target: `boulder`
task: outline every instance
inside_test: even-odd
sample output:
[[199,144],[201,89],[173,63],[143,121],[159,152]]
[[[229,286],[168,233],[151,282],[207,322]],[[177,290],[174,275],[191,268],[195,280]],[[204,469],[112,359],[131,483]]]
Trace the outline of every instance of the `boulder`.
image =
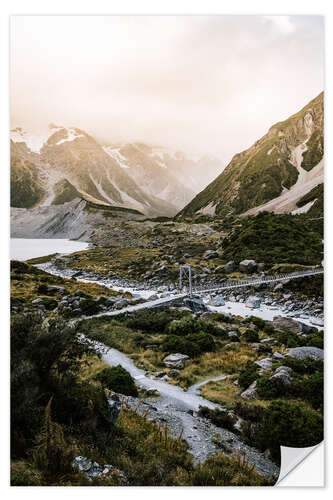
[[213,305],[217,307],[223,306],[225,305],[225,301],[223,297],[222,296],[218,296],[220,297],[217,297],[214,301]]
[[251,297],[248,297],[245,303],[246,306],[254,309],[256,308],[260,308],[261,300],[259,297],[253,296],[249,296]]
[[239,263],[239,268],[240,272],[249,273],[251,273],[255,271],[257,266],[256,262],[254,260],[246,259]]
[[274,352],[272,357],[273,357],[274,360],[281,361],[284,359],[284,355],[282,355],[282,354],[278,352]]
[[290,376],[291,370],[289,369],[285,369],[289,367],[279,367],[275,372],[270,378],[271,381],[276,382],[285,386],[290,385],[292,381],[292,379],[291,374]]
[[265,358],[255,362],[255,364],[264,370],[266,370],[268,371],[272,369],[272,362],[271,358]]
[[254,399],[258,399],[259,397],[259,396],[256,389],[257,385],[257,383],[255,380],[245,391],[241,393],[241,397],[244,399],[252,400]]
[[72,464],[74,468],[79,470],[81,472],[90,480],[91,480],[97,477],[102,477],[115,472],[122,481],[126,482],[126,479],[124,473],[115,468],[109,464],[101,465],[94,461],[83,456],[78,456],[74,458],[74,459]]
[[311,347],[303,346],[305,347],[301,347],[293,348],[289,349],[286,355],[286,356],[301,360],[305,359],[305,358],[309,357],[316,360],[323,360],[324,358],[324,350],[320,348],[315,347]]
[[318,331],[316,327],[310,326],[303,323],[299,321],[293,320],[295,319],[279,316],[274,317],[272,322],[273,326],[276,331],[289,331],[298,334],[298,335],[303,333],[306,334],[314,333]]
[[282,365],[283,366],[278,367],[275,371],[275,374],[282,372],[284,372],[282,371],[289,373],[287,374],[291,374],[293,370],[290,367]]
[[218,257],[218,253],[214,250],[206,250],[203,256],[203,258],[208,260],[211,259],[216,258]]
[[234,261],[229,261],[228,263],[223,266],[223,269],[224,273],[228,274],[233,272],[234,271],[236,266]]
[[121,407],[121,401],[117,394],[112,394],[109,399],[109,405],[111,413],[111,420],[113,425],[115,424],[119,414]]
[[169,355],[163,359],[163,362],[165,366],[173,368],[183,368],[186,362],[186,361],[190,359],[189,356],[182,354],[178,353],[174,353]]

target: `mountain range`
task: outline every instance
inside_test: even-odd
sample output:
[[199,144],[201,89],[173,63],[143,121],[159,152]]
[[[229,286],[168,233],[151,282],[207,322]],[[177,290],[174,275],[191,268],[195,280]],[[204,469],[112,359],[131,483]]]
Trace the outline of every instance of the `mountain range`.
[[[108,143],[103,145],[81,129],[50,126],[48,134],[37,139],[30,136],[20,128],[11,130],[11,206],[18,209],[38,209],[39,217],[50,215],[50,226],[57,210],[48,208],[70,203],[75,200],[83,200],[91,207],[112,207],[131,210],[147,216],[164,216],[191,217],[198,214],[223,217],[229,215],[254,215],[264,210],[279,213],[306,213],[323,215],[324,147],[324,96],[322,92],[298,112],[287,119],[272,126],[265,135],[246,150],[235,155],[225,169],[219,160],[209,157],[190,159],[180,152],[171,151],[167,148],[139,143]],[[24,210],[15,211],[15,221],[24,220]],[[216,172],[222,172],[215,179]]]
[[[19,127],[11,130],[11,206],[19,208],[35,208],[42,206],[59,205],[79,197],[97,204],[134,209],[151,216],[162,215],[173,216],[223,168],[219,160],[207,157],[196,160],[188,159],[182,152],[174,152],[162,147],[154,147],[140,143],[110,144],[102,145],[86,132],[77,128],[68,128],[51,125],[49,135],[37,140]],[[202,181],[201,170],[207,173]]]

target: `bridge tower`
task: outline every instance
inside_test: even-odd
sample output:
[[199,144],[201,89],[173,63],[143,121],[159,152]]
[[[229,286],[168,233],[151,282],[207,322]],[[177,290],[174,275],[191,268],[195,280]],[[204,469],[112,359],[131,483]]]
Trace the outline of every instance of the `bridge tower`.
[[189,295],[191,298],[193,293],[192,276],[192,270],[191,265],[180,265],[179,282],[179,288],[182,289],[183,283],[185,281],[188,279],[188,287]]

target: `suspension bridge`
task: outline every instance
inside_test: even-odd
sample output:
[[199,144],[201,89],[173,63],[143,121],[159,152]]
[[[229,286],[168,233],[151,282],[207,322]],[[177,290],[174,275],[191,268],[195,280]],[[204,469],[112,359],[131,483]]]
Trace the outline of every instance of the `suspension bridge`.
[[149,309],[158,308],[172,302],[177,302],[186,298],[192,298],[199,297],[205,294],[228,291],[240,288],[291,280],[320,275],[324,273],[324,268],[318,268],[290,273],[265,275],[255,277],[241,280],[225,280],[218,284],[211,284],[199,287],[193,285],[193,274],[191,265],[180,265],[178,291],[177,289],[170,292],[166,292],[166,296],[152,300],[148,300],[143,303],[128,306],[117,310],[113,310],[106,312],[102,312],[86,318],[101,316],[114,316],[137,311],[144,309]]

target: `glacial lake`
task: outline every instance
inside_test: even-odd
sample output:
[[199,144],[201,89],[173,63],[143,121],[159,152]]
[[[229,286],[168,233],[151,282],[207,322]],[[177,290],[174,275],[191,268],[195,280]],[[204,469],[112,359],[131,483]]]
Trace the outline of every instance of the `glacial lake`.
[[35,239],[15,238],[11,238],[10,245],[10,259],[15,260],[24,261],[30,259],[44,256],[57,253],[62,254],[68,254],[88,248],[89,243],[74,241],[67,239]]

